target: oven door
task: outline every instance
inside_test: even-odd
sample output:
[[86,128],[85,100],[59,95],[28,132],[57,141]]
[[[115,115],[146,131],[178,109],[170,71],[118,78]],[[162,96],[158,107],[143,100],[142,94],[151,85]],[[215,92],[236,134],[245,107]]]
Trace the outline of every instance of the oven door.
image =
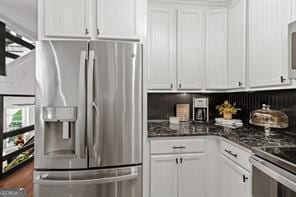
[[288,171],[285,170],[265,160],[259,158],[253,155],[250,159],[252,166],[252,176],[253,178],[252,183],[252,187],[253,197],[296,197],[296,176]]

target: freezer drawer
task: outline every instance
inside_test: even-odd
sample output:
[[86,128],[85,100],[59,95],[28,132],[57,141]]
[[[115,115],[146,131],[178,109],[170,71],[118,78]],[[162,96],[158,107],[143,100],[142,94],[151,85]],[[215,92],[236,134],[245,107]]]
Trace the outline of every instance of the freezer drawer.
[[142,185],[141,181],[142,179],[142,169],[141,165],[136,167],[131,167],[111,169],[97,170],[73,171],[34,171],[34,197],[81,197],[85,196],[90,197],[141,197]]

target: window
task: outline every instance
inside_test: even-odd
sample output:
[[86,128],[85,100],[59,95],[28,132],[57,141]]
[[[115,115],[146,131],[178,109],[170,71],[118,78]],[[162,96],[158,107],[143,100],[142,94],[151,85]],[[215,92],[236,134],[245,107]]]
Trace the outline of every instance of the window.
[[35,130],[34,132],[35,114],[34,97],[27,97],[5,96],[0,96],[1,103],[0,110],[2,118],[0,121],[0,125],[2,125],[2,128],[0,128],[1,133],[0,137],[2,137],[1,143],[1,147],[2,151],[0,165],[2,169],[0,174],[9,174],[15,169],[28,161],[33,158],[34,144],[34,138]]

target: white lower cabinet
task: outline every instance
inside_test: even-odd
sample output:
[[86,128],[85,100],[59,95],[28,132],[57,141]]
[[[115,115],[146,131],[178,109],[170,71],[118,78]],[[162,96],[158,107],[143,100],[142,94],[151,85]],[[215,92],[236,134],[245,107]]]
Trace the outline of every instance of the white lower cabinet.
[[227,140],[220,137],[206,136],[208,137],[191,138],[172,138],[151,140],[150,145],[150,197],[252,197],[252,186],[251,166],[249,162],[249,158],[253,152]]
[[222,155],[221,154],[221,158],[220,163],[221,161],[220,170],[220,197],[251,197],[251,174],[247,171],[231,160]]
[[179,197],[205,197],[205,165],[204,154],[185,154],[179,156],[180,158],[179,170],[178,183],[178,191]]
[[150,183],[151,189],[150,191],[151,197],[205,197],[205,187],[204,176],[205,178],[204,167],[205,163],[203,158],[204,154],[200,153],[195,154],[187,154],[165,155],[151,155],[151,178]]
[[154,155],[156,156],[151,156],[151,175],[150,184],[151,188],[150,191],[151,197],[178,197],[177,193],[178,189],[177,187],[178,181],[178,167],[176,163],[177,159],[177,155]]

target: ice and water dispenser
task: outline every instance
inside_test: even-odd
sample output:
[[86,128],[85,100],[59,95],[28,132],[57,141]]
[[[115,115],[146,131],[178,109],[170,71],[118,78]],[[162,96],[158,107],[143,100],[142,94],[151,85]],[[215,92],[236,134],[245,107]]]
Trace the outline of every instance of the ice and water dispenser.
[[75,134],[77,115],[77,107],[43,107],[44,132],[44,149],[45,155],[50,155],[54,156],[63,155],[75,155]]

